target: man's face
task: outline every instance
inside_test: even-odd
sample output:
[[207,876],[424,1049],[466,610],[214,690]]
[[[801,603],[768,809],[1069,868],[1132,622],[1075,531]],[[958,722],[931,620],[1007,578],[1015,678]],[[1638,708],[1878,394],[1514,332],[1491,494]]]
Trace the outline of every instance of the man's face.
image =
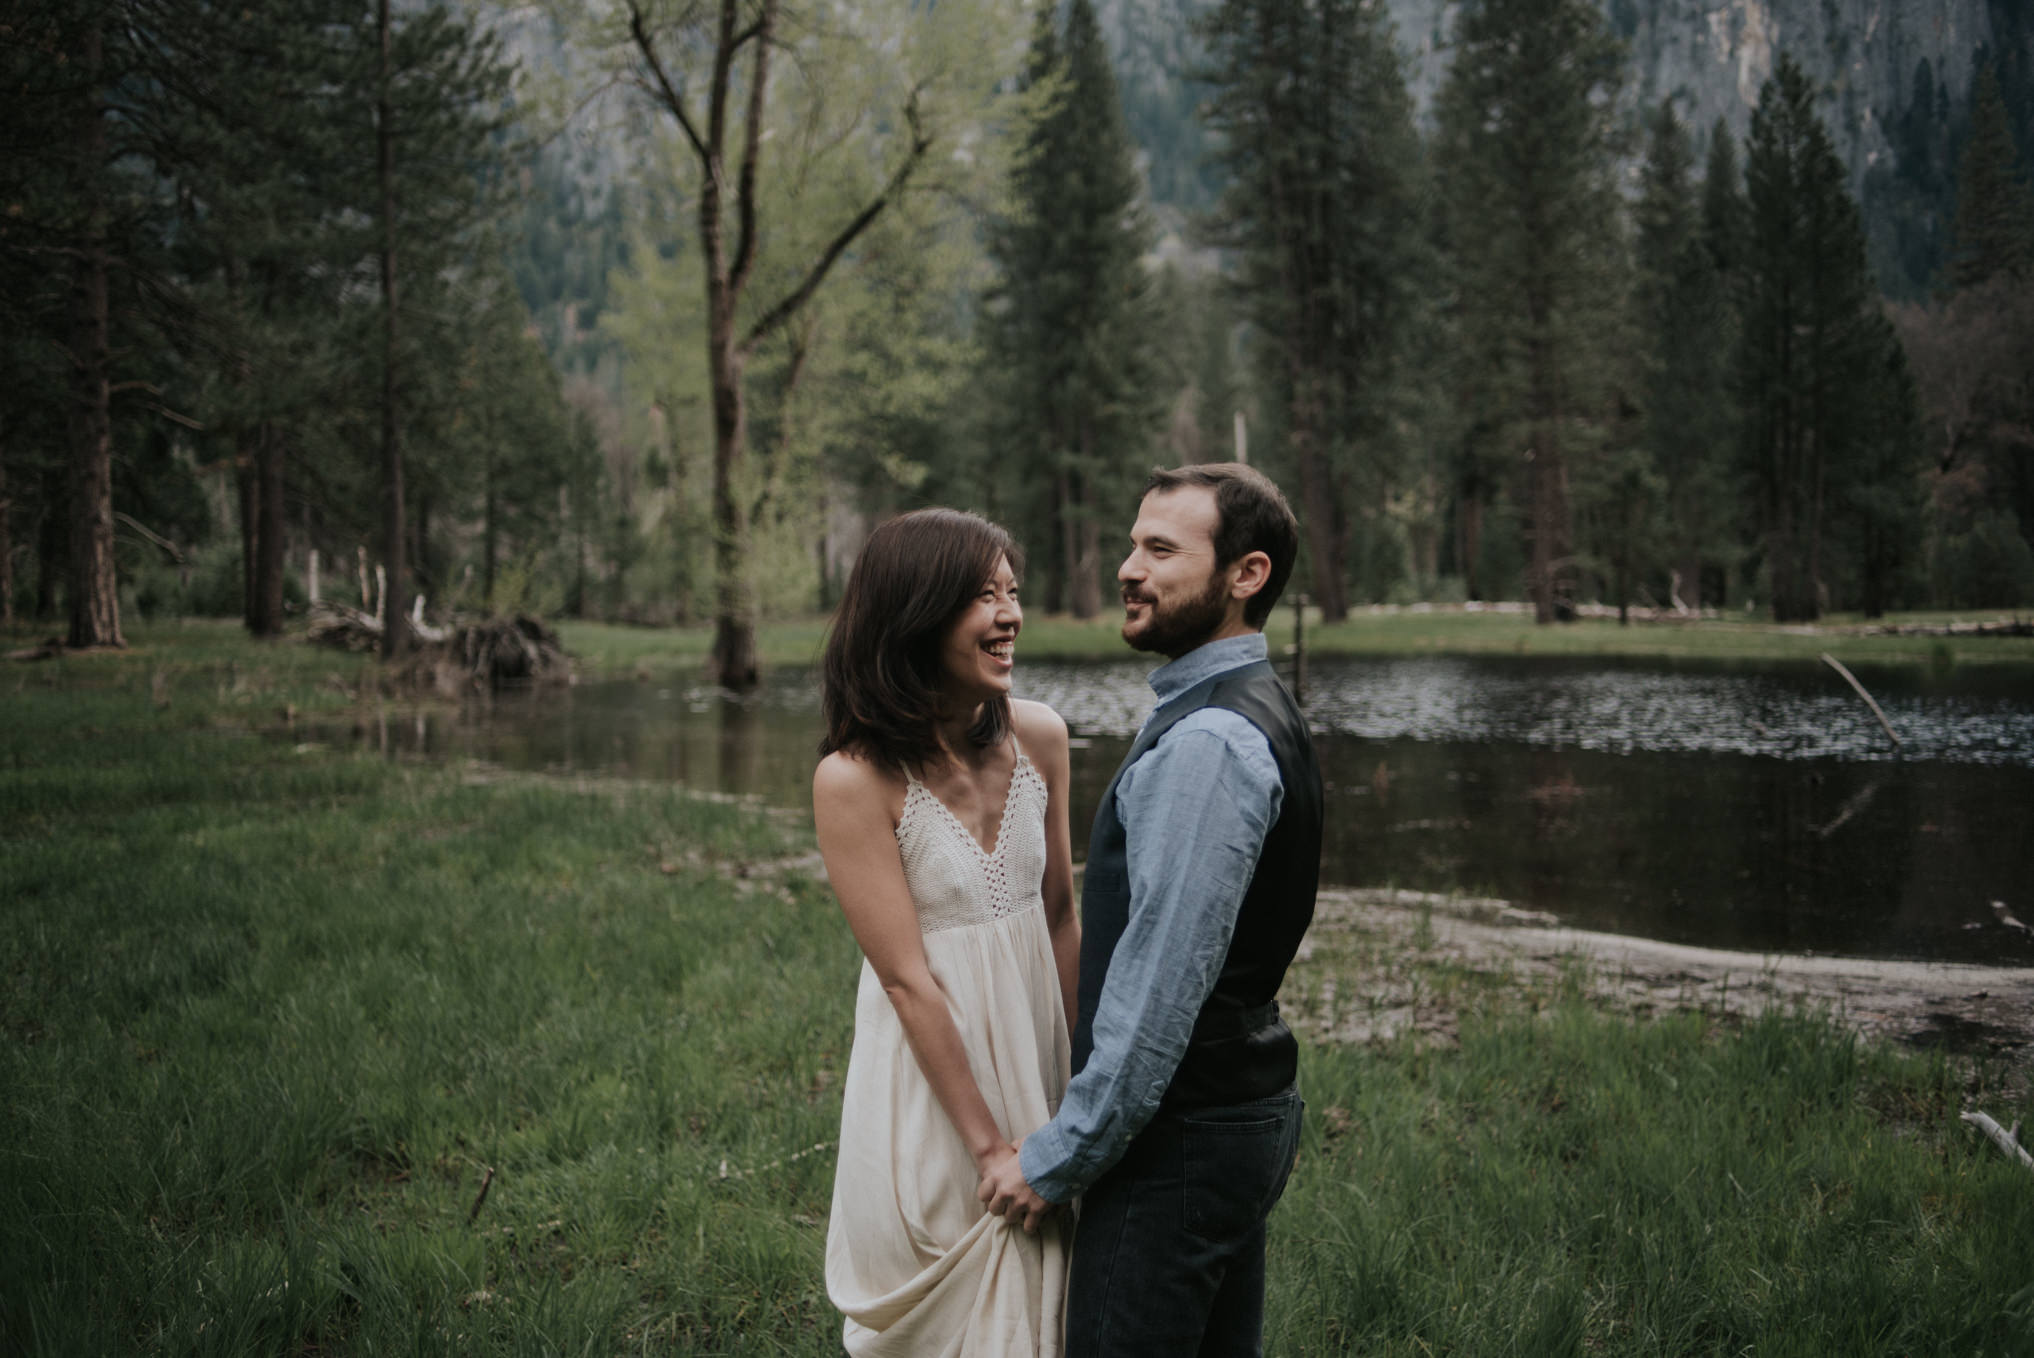
[[1212,488],[1184,486],[1146,494],[1131,533],[1132,549],[1119,568],[1118,579],[1127,614],[1121,636],[1133,648],[1177,658],[1205,643],[1241,612],[1241,602],[1230,598],[1231,574],[1217,563],[1214,539],[1220,517]]

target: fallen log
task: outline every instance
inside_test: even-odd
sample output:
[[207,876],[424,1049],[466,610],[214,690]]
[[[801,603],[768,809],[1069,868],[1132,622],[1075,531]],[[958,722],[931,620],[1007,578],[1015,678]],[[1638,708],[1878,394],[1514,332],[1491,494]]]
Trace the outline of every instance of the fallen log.
[[2017,638],[2034,637],[2034,620],[2014,618],[2009,620],[1900,624],[1884,624],[1854,629],[1857,635],[1916,637],[1938,637]]
[[[555,631],[535,617],[520,614],[477,620],[460,620],[438,628],[414,620],[409,624],[416,643],[392,671],[398,681],[415,687],[434,687],[449,696],[468,689],[494,690],[511,684],[570,681],[571,663]],[[312,604],[307,636],[315,643],[356,651],[377,651],[384,630],[379,616],[334,601],[322,600]]]
[[[384,630],[380,615],[331,600],[320,599],[311,602],[306,635],[314,643],[350,650],[363,651],[378,649]],[[426,644],[443,643],[448,637],[447,629],[426,624],[419,618],[409,621],[410,631],[415,639]]]
[[1961,1120],[1976,1127],[2004,1152],[2016,1159],[2025,1167],[2034,1170],[2034,1156],[2016,1139],[2020,1124],[2016,1121],[2010,1129],[2001,1127],[1993,1118],[1981,1112],[1967,1111],[1960,1115]]

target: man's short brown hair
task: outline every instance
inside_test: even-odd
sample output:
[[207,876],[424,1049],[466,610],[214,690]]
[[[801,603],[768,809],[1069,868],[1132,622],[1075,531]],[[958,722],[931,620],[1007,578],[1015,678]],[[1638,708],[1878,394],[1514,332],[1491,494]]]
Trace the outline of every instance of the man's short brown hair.
[[1272,566],[1265,587],[1245,602],[1244,619],[1250,627],[1261,629],[1278,602],[1297,557],[1299,532],[1296,518],[1278,487],[1267,476],[1243,463],[1229,462],[1190,465],[1172,469],[1154,469],[1140,496],[1192,486],[1213,490],[1219,515],[1214,544],[1218,567],[1229,566],[1253,550],[1266,553]]

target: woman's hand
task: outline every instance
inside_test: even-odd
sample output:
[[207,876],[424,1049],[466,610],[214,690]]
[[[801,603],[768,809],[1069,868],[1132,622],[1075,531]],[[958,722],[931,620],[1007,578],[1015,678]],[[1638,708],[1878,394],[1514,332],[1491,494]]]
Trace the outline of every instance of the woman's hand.
[[1002,1217],[1013,1224],[1020,1224],[1028,1234],[1036,1234],[1042,1221],[1055,1205],[1037,1194],[1025,1179],[1018,1154],[1019,1146],[1012,1144],[994,1163],[984,1167],[978,1197],[990,1214]]

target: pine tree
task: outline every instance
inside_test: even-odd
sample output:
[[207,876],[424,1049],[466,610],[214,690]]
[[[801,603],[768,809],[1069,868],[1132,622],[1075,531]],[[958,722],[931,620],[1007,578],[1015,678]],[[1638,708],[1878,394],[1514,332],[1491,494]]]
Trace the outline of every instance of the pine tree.
[[114,545],[113,497],[115,344],[136,265],[151,254],[161,216],[137,187],[142,168],[125,154],[117,96],[137,60],[120,7],[77,0],[37,0],[12,7],[8,15],[0,105],[6,120],[6,221],[0,232],[6,258],[10,320],[31,325],[40,346],[61,357],[61,397],[68,450],[62,493],[68,548],[64,575],[69,614],[68,643],[74,647],[123,646]]
[[1833,498],[1857,481],[1868,430],[1874,367],[1882,349],[1857,208],[1846,191],[1844,169],[1814,108],[1814,91],[1798,65],[1783,54],[1754,111],[1746,167],[1749,231],[1743,269],[1739,381],[1743,404],[1744,463],[1756,482],[1764,561],[1776,621],[1808,621],[1819,616],[1825,591],[1824,520]]
[[251,9],[217,0],[162,0],[148,12],[152,61],[134,96],[155,164],[174,184],[179,216],[176,259],[186,312],[165,335],[184,358],[189,398],[210,438],[228,443],[239,492],[243,570],[243,621],[255,636],[277,636],[283,627],[287,463],[303,427],[315,423],[344,369],[321,344],[343,302],[346,231],[333,193],[345,153],[343,90],[353,70],[342,34],[353,9],[342,0],[289,0]]
[[1458,329],[1481,410],[1473,419],[1502,444],[1521,448],[1530,557],[1526,578],[1538,621],[1549,622],[1566,611],[1573,591],[1573,537],[1570,483],[1610,416],[1621,303],[1619,212],[1612,176],[1617,141],[1614,114],[1624,53],[1589,0],[1484,0],[1464,9],[1456,30],[1456,58],[1439,97],[1437,158],[1447,197],[1447,231],[1457,270]]
[[1731,326],[1723,276],[1702,217],[1728,218],[1734,166],[1726,133],[1720,137],[1709,168],[1720,182],[1704,186],[1703,212],[1690,179],[1692,156],[1684,129],[1665,102],[1651,120],[1636,217],[1637,328],[1643,345],[1644,369],[1639,388],[1643,411],[1643,444],[1665,485],[1664,562],[1671,570],[1668,599],[1699,609],[1704,565],[1725,556],[1731,516],[1726,470],[1734,436],[1729,365]]
[[1999,275],[2023,279],[2034,265],[2034,197],[2022,173],[2006,110],[1991,65],[1980,66],[1974,90],[1971,131],[1958,165],[1955,234],[1952,275],[1957,288],[1975,287]]
[[1381,5],[1355,0],[1225,0],[1201,26],[1210,65],[1209,123],[1223,136],[1220,160],[1229,180],[1209,227],[1209,238],[1240,253],[1237,287],[1255,332],[1263,388],[1273,395],[1297,481],[1315,602],[1332,621],[1347,614],[1352,519],[1361,512],[1376,520],[1398,473],[1388,453],[1392,379],[1407,340],[1417,273],[1420,171],[1408,96]]
[[1038,106],[1026,132],[1013,180],[1014,211],[992,232],[991,253],[999,275],[989,311],[987,352],[999,395],[1004,494],[1050,545],[1046,605],[1085,618],[1100,613],[1103,595],[1102,524],[1117,514],[1159,424],[1157,315],[1142,259],[1151,242],[1135,163],[1104,41],[1090,0],[1071,0],[1059,34],[1048,7],[1041,10],[1027,61],[1025,82]]

